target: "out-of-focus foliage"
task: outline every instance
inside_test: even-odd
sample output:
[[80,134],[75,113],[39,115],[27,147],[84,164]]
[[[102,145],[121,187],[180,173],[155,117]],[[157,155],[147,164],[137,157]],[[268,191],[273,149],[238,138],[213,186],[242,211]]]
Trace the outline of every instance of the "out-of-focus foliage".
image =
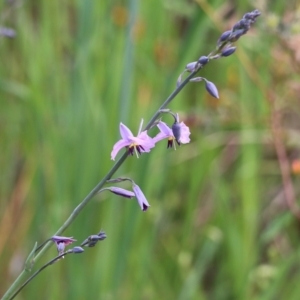
[[[299,198],[300,132],[299,71],[300,7],[297,1],[162,1],[71,1],[47,0],[33,1],[11,0],[0,2],[1,27],[15,29],[15,38],[0,36],[0,167],[0,272],[1,276],[0,295],[4,292],[18,275],[35,242],[40,243],[53,235],[75,207],[101,179],[112,166],[110,151],[119,137],[118,127],[121,121],[137,133],[141,117],[148,120],[175,87],[177,78],[187,64],[212,51],[220,34],[228,29],[248,11],[258,8],[263,13],[249,32],[238,41],[235,54],[209,63],[200,73],[218,87],[220,99],[211,98],[202,83],[190,83],[169,107],[190,127],[192,142],[175,150],[168,150],[163,142],[140,158],[130,157],[116,175],[132,177],[143,190],[151,206],[147,212],[142,212],[134,200],[125,200],[109,193],[97,196],[64,234],[80,241],[103,228],[108,238],[80,255],[70,255],[44,271],[20,293],[18,299],[248,299],[298,299],[300,294],[299,249],[299,220],[287,204],[286,192],[273,136],[277,136],[288,162],[287,179],[293,182],[294,202]],[[57,249],[53,246],[34,269],[54,257]],[[171,123],[173,118],[165,116],[164,121]]]

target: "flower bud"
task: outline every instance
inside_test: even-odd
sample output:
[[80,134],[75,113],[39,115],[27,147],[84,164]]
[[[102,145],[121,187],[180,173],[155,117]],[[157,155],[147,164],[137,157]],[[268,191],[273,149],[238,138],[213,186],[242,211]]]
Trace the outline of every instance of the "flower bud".
[[230,48],[223,49],[221,55],[223,57],[227,57],[231,55],[235,52],[236,48],[237,47],[228,47]]
[[75,246],[72,250],[72,252],[78,254],[76,253],[80,253],[84,252],[84,249],[79,246]]
[[236,41],[243,35],[247,32],[247,29],[239,29],[235,31],[234,31],[231,36],[229,40],[230,42],[234,42]]
[[220,37],[219,36],[218,43],[219,43],[227,41],[230,36],[232,32],[233,31],[230,30],[223,32]]
[[181,134],[181,127],[179,122],[175,121],[175,122],[172,126],[172,131],[177,143],[178,143],[179,146],[180,144],[180,142],[179,142]]
[[211,82],[205,79],[204,79],[206,83],[206,89],[208,93],[212,96],[216,98],[219,98],[218,90],[217,89],[215,85],[213,85],[215,84]]
[[201,56],[198,61],[202,66],[207,64],[209,62],[209,58],[206,56]]
[[191,72],[195,71],[195,68],[197,64],[197,62],[192,62],[186,65],[186,70],[189,72]]

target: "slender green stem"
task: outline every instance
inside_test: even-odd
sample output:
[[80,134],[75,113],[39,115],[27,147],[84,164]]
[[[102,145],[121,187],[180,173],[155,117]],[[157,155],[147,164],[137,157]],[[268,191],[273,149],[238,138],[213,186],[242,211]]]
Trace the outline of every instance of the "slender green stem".
[[[69,217],[65,222],[54,235],[59,235],[71,224],[86,205],[98,192],[120,167],[129,155],[126,151],[115,164],[112,168],[107,174],[94,188],[78,206],[74,210]],[[154,124],[162,112],[161,112],[178,94],[185,86],[189,81],[203,66],[198,61],[195,71],[191,72],[184,81],[181,82],[177,87],[154,114],[146,126],[144,130],[150,129]],[[21,283],[25,277],[28,271],[24,269],[15,281],[10,287],[5,294],[2,299],[3,300],[11,299],[16,296],[21,289],[27,284],[49,264],[47,264],[36,272],[21,285]],[[220,56],[214,56],[223,49],[227,45],[231,43],[228,39],[216,47],[218,48],[208,55],[208,59],[215,59]],[[51,243],[48,241],[35,258],[36,262],[50,247]],[[256,10],[252,12],[254,20],[260,13]],[[238,36],[236,40],[239,38]]]
[[59,259],[67,255],[68,254],[73,253],[73,252],[69,250],[59,255],[51,260],[43,266],[38,270],[23,283],[9,299],[11,300],[15,298],[15,297],[27,284],[43,270],[47,267],[52,264]]
[[[104,177],[93,189],[84,199],[73,211],[69,217],[64,223],[57,231],[54,235],[60,235],[64,230],[68,228],[82,210],[104,185],[113,175],[120,167],[124,162],[128,156],[128,154],[126,151],[115,164],[112,168]],[[157,119],[161,113],[160,110],[165,108],[178,94],[185,86],[189,81],[199,70],[198,70],[191,73],[172,93],[165,101],[155,113],[146,126],[144,130],[150,129]],[[17,278],[4,295],[2,300],[12,299],[11,296],[12,294],[16,295],[17,293],[15,292],[20,285],[26,276],[28,272],[24,269]],[[39,260],[42,255],[49,249],[51,245],[51,241],[48,241],[35,258],[35,262]]]

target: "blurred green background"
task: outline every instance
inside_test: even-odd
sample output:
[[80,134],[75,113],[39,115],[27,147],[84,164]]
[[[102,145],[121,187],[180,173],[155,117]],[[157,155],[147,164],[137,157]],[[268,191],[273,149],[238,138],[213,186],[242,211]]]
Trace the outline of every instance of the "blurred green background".
[[[287,199],[296,202],[299,197],[300,152],[299,83],[300,51],[299,21],[300,7],[298,1],[245,1],[197,0],[107,1],[12,0],[0,2],[1,25],[16,30],[16,38],[0,38],[0,167],[0,295],[4,293],[23,268],[23,263],[36,241],[40,243],[54,234],[76,206],[114,165],[109,156],[113,146],[119,138],[119,123],[123,122],[136,134],[141,119],[148,120],[175,87],[177,78],[187,64],[212,51],[220,34],[229,29],[248,11],[258,8],[263,12],[249,32],[238,41],[236,53],[228,58],[210,62],[199,74],[217,85],[221,99],[216,100],[207,93],[202,83],[190,83],[170,105],[172,111],[180,113],[181,119],[190,126],[192,142],[173,151],[162,141],[151,152],[140,157],[130,157],[114,176],[130,176],[143,190],[151,206],[147,212],[142,213],[135,200],[125,200],[112,194],[104,193],[94,198],[63,235],[75,237],[79,243],[102,228],[109,237],[94,248],[86,248],[85,254],[69,256],[46,269],[18,295],[17,299],[243,299],[299,299],[300,287],[299,214],[293,205],[287,206]],[[34,271],[57,254],[54,245],[35,266]],[[166,115],[163,120],[171,124],[172,118]]]

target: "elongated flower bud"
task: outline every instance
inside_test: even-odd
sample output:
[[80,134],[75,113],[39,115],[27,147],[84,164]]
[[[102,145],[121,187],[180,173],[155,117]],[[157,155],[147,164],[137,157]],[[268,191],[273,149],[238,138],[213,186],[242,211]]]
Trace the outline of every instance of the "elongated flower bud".
[[211,82],[205,79],[204,78],[206,85],[206,89],[210,95],[216,98],[219,98],[218,90],[217,89],[215,85],[213,85],[215,84]]
[[77,254],[80,253],[84,252],[84,249],[83,248],[79,246],[76,246],[72,249],[71,249],[73,253]]
[[231,55],[235,52],[236,48],[237,47],[228,47],[230,48],[223,49],[221,55],[223,57],[227,57]]
[[115,194],[126,198],[130,198],[135,197],[135,194],[132,192],[122,188],[116,187],[108,187],[110,188],[106,188],[110,191]]
[[207,64],[209,62],[209,58],[206,56],[201,56],[198,61],[202,66]]
[[230,36],[232,31],[230,30],[223,32],[219,38],[218,40],[218,44],[224,42],[228,40],[229,36]]
[[179,146],[180,144],[181,130],[181,126],[179,122],[175,121],[175,122],[172,126],[172,131],[177,143],[178,143]]
[[191,72],[195,71],[195,68],[197,64],[197,62],[190,62],[192,63],[188,63],[186,66],[186,70],[189,72]]

